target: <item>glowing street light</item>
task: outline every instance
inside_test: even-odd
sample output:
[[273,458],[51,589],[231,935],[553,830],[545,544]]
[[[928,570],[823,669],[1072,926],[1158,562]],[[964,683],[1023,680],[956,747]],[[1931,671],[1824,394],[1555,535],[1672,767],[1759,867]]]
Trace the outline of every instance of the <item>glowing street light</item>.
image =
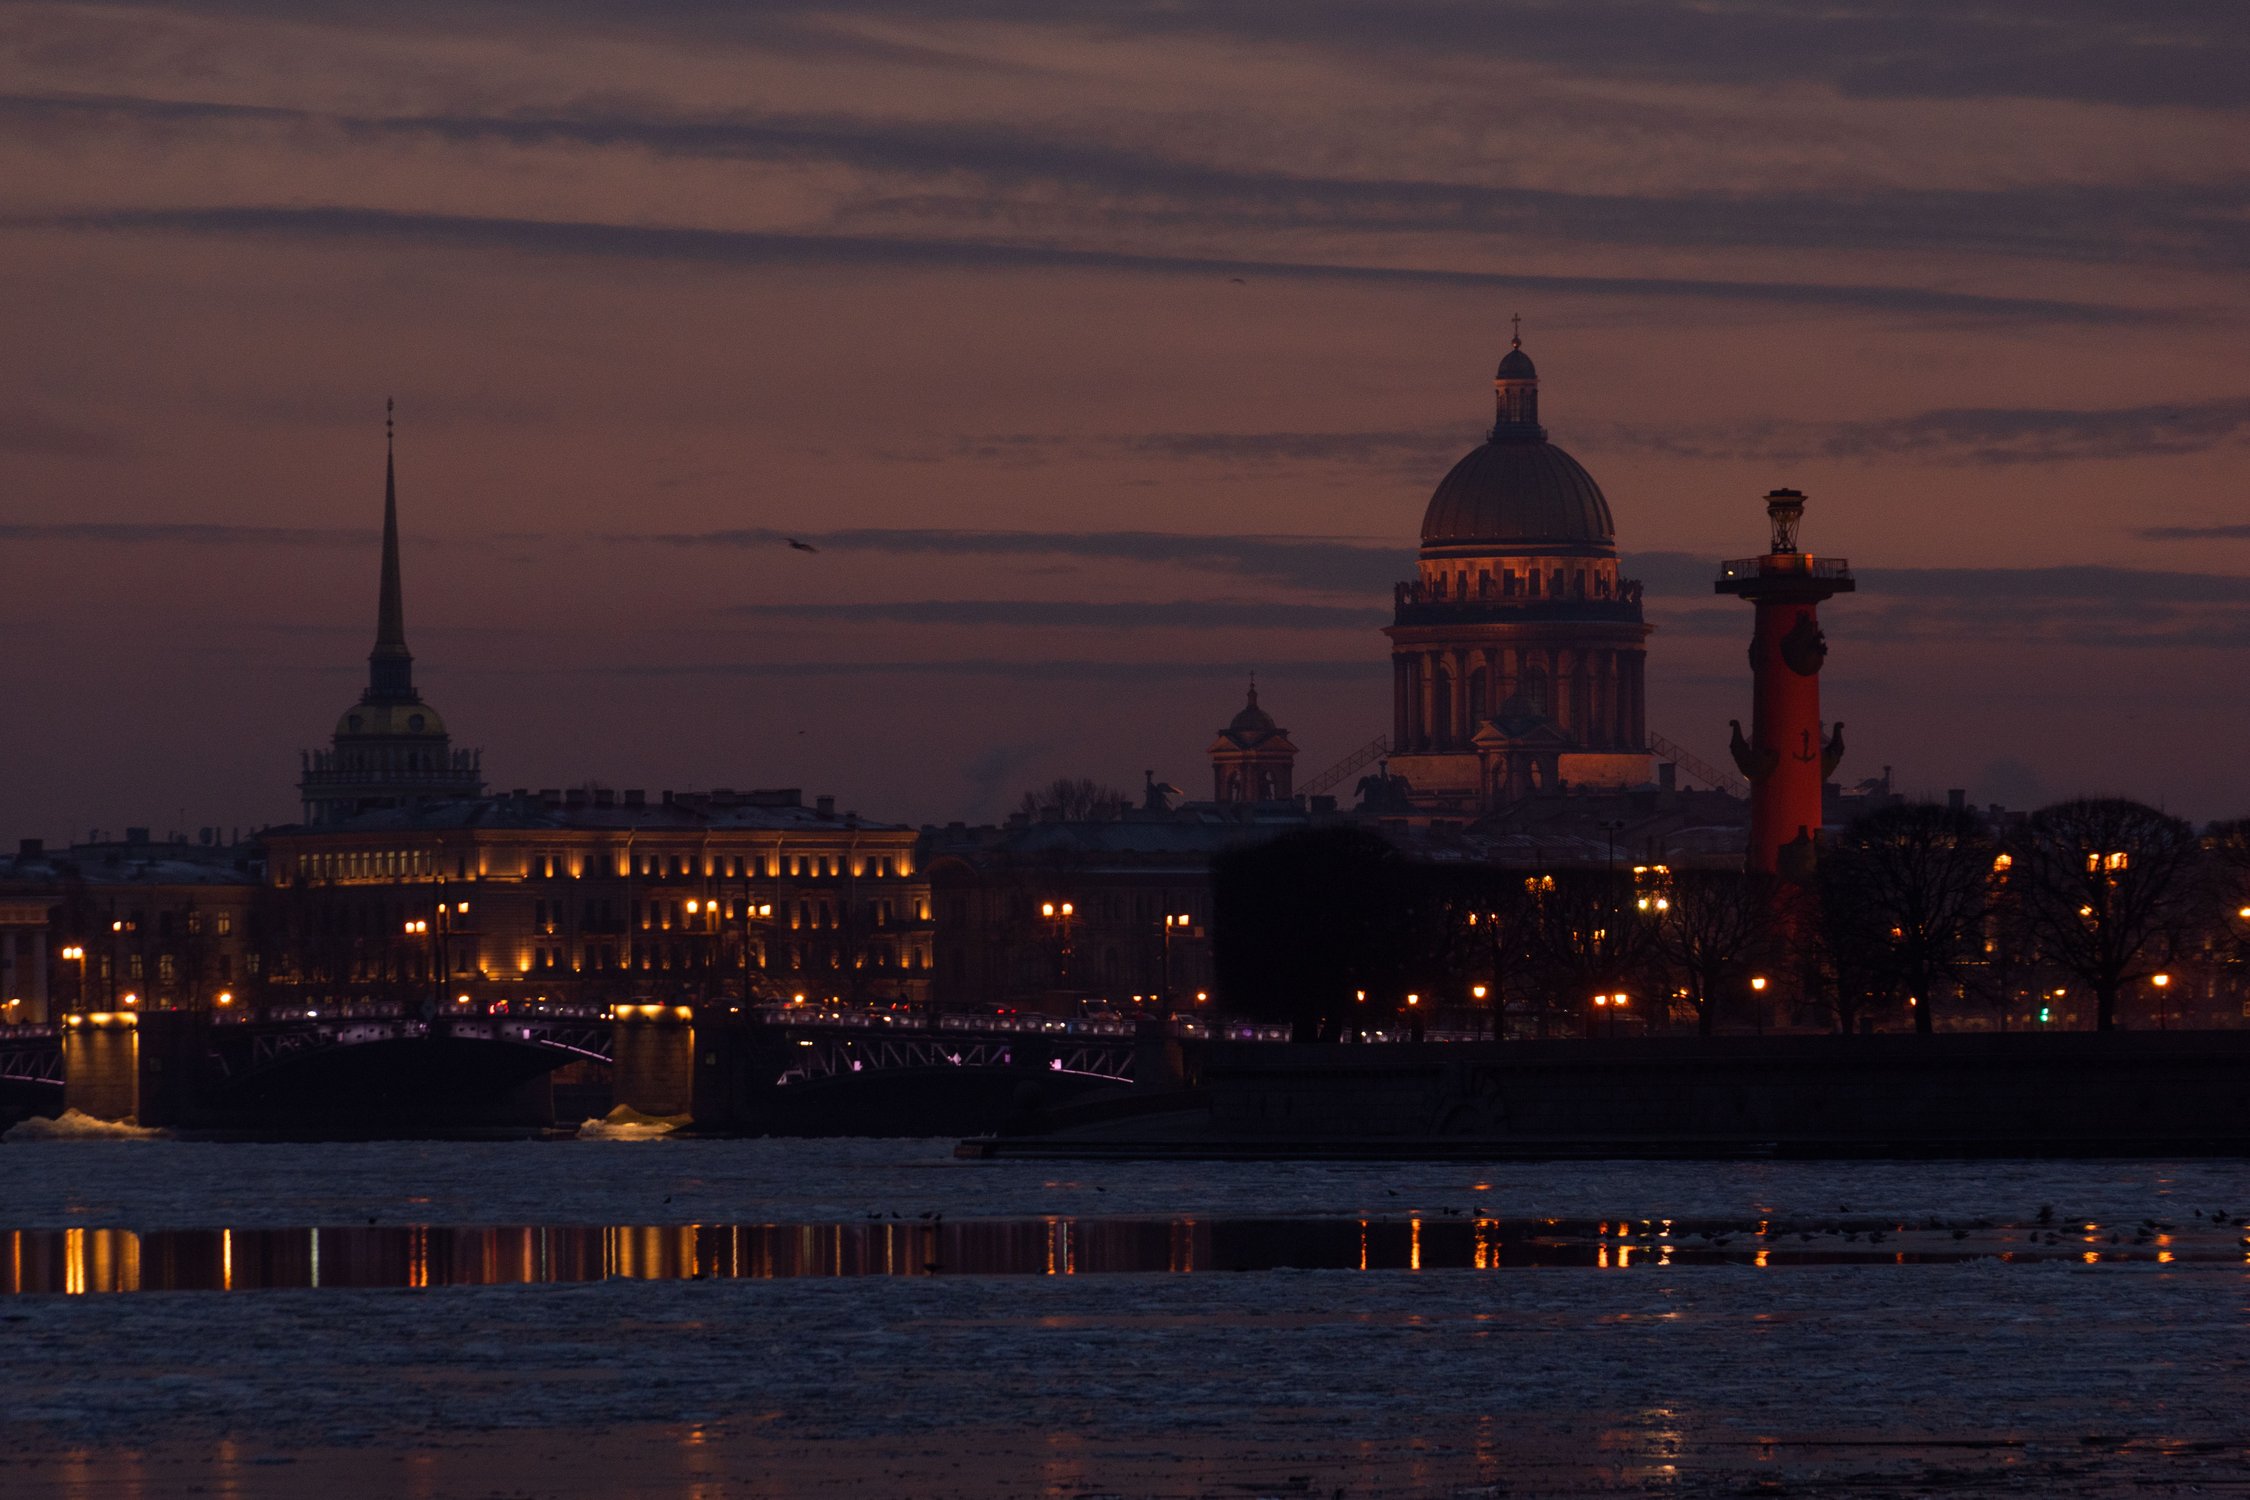
[[1762,992],[1768,987],[1768,980],[1763,976],[1753,976],[1750,981],[1750,986],[1754,992]]

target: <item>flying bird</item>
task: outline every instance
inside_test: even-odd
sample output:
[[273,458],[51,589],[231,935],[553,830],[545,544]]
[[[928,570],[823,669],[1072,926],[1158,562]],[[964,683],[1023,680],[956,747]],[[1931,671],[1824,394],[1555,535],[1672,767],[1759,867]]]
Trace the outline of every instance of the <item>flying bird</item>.
[[813,545],[792,537],[793,538],[784,538],[791,549],[809,553],[816,553],[819,549]]

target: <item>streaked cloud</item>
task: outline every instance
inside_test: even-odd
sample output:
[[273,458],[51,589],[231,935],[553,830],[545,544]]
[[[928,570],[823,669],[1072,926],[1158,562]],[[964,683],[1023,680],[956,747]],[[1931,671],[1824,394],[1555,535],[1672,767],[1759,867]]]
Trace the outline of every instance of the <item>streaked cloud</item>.
[[197,208],[133,209],[4,222],[19,227],[122,233],[165,233],[281,241],[417,244],[443,248],[752,268],[786,266],[847,269],[1054,270],[1213,278],[1262,277],[1301,281],[1770,306],[2020,323],[2108,324],[2147,321],[2156,316],[2114,304],[2045,298],[2024,298],[1875,283],[1526,274],[1453,267],[1214,257],[1074,248],[1042,244],[883,235],[814,234],[400,211],[346,206],[216,206]]
[[1377,608],[1255,600],[1215,601],[1193,600],[1097,602],[1085,601],[983,600],[874,601],[863,602],[759,603],[734,606],[727,612],[745,616],[819,621],[1040,628],[1088,628],[1114,630],[1250,628],[1288,630],[1373,629],[1389,622],[1390,612]]
[[793,538],[825,550],[924,555],[1052,556],[1190,566],[1325,592],[1355,592],[1382,598],[1411,571],[1411,551],[1404,546],[1338,538],[1128,531],[1082,533],[930,529],[861,529],[790,534],[764,527],[700,532],[613,534],[604,540],[669,546],[768,549],[785,546]]
[[[1516,242],[1703,250],[1945,251],[2044,259],[2156,262],[2206,267],[2250,264],[2250,192],[2241,183],[2112,182],[2014,183],[1976,189],[1864,185],[1665,193],[1570,190],[1505,180],[1303,173],[1294,162],[1262,171],[1197,159],[1154,139],[1127,140],[1086,125],[742,112],[696,114],[602,99],[560,109],[390,115],[339,114],[224,101],[118,95],[0,94],[0,117],[27,130],[131,129],[172,133],[266,127],[300,143],[309,133],[348,143],[392,142],[638,153],[644,156],[842,167],[863,175],[863,185],[839,204],[832,227],[896,236],[909,229],[996,232],[1018,243],[1040,235],[1102,236],[1130,224],[1175,235],[1184,228],[1322,230],[1385,234],[1505,236]],[[1280,265],[1245,256],[1236,266],[1285,275]]]
[[2198,526],[2188,525],[2176,525],[2139,528],[2132,533],[2137,539],[2157,541],[2204,540],[2250,540],[2250,524],[2230,523]]
[[1846,422],[1753,422],[1715,428],[1675,429],[1616,427],[1597,434],[1597,443],[1640,449],[1676,458],[1863,461],[1910,460],[1962,465],[2005,465],[2123,459],[2195,453],[2250,439],[2250,397],[2108,408],[1957,408],[1932,410],[1891,418]]
[[[2250,606],[2250,576],[2206,572],[2126,568],[2103,564],[2038,567],[1854,568],[1859,588],[1852,607],[1886,598],[1997,604],[2011,610],[2026,602],[2048,602],[2074,609],[2217,604]],[[1648,594],[1709,599],[1718,561],[1676,551],[1626,554],[1621,565],[1628,574],[1641,580]]]
[[[1669,0],[1495,0],[1473,5],[1451,0],[1298,0],[1286,5],[1244,5],[1222,0],[771,0],[756,6],[713,4],[706,0],[649,0],[631,12],[637,34],[677,44],[829,56],[891,56],[944,69],[992,65],[995,51],[966,39],[1005,29],[1055,42],[1190,42],[1385,63],[1530,66],[1579,76],[1633,82],[1769,88],[1795,83],[1858,98],[1925,100],[2027,98],[2146,108],[2226,109],[2250,103],[2250,41],[2233,0],[2149,0],[2128,7],[2091,0],[1860,0],[1846,8],[1764,0],[1700,6]],[[610,35],[622,26],[615,6],[600,0],[489,0],[469,10],[443,0],[395,0],[380,12],[391,31]],[[89,0],[75,9],[145,15],[166,11],[349,26],[368,14],[357,7],[272,0],[198,0],[193,6],[136,0]]]
[[337,528],[298,528],[183,522],[26,522],[0,524],[0,538],[21,541],[122,544],[182,545],[221,547],[302,547],[373,546],[379,534],[371,529]]
[[28,409],[0,409],[0,453],[24,457],[92,459],[121,456],[127,448],[123,440],[114,433],[62,420]]
[[1265,665],[1276,675],[1301,680],[1354,680],[1387,677],[1391,671],[1387,656],[1373,650],[1363,659],[1290,660],[1264,663],[1211,658],[1122,661],[1084,659],[979,657],[877,661],[811,660],[621,664],[593,669],[607,675],[642,676],[815,678],[887,676],[994,678],[1044,682],[1162,682],[1176,680],[1238,679],[1254,666]]

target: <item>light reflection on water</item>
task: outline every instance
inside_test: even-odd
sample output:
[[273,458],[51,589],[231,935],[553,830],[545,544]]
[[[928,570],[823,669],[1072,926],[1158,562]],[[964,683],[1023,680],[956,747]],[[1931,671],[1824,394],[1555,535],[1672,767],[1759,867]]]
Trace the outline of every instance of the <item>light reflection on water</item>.
[[[2094,1245],[2095,1236],[2056,1245],[2004,1230],[1967,1245],[1941,1235],[1906,1234],[1879,1244],[1829,1233],[1703,1235],[1697,1240],[1629,1238],[1623,1225],[1467,1218],[1040,1218],[1031,1219],[657,1226],[391,1226],[134,1231],[115,1228],[0,1230],[0,1294],[81,1294],[143,1291],[446,1287],[655,1280],[1150,1273],[1198,1274],[1295,1269],[1409,1271],[1578,1268],[1627,1272],[1702,1266],[1908,1265],[1984,1260],[2175,1263],[2184,1256],[2168,1236],[2158,1247]],[[2215,1245],[2184,1259],[2237,1259],[2241,1253]]]

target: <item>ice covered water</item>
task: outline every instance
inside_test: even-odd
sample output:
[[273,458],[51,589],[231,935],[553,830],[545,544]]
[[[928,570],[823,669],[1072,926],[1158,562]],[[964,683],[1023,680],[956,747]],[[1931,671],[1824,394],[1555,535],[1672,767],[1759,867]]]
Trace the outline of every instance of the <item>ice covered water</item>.
[[948,1142],[607,1141],[233,1146],[171,1140],[48,1140],[0,1145],[0,1265],[23,1294],[0,1299],[14,1392],[0,1412],[0,1493],[304,1494],[316,1473],[368,1473],[366,1493],[404,1493],[406,1475],[376,1466],[407,1454],[447,1493],[514,1492],[542,1454],[617,1454],[630,1472],[569,1474],[535,1493],[812,1494],[823,1476],[858,1476],[832,1493],[1344,1493],[1737,1494],[1772,1480],[1801,1493],[2162,1493],[2239,1476],[2250,1464],[2239,1413],[2250,1403],[2250,1275],[2243,1244],[2250,1175],[2240,1163],[1024,1163],[955,1161]]

